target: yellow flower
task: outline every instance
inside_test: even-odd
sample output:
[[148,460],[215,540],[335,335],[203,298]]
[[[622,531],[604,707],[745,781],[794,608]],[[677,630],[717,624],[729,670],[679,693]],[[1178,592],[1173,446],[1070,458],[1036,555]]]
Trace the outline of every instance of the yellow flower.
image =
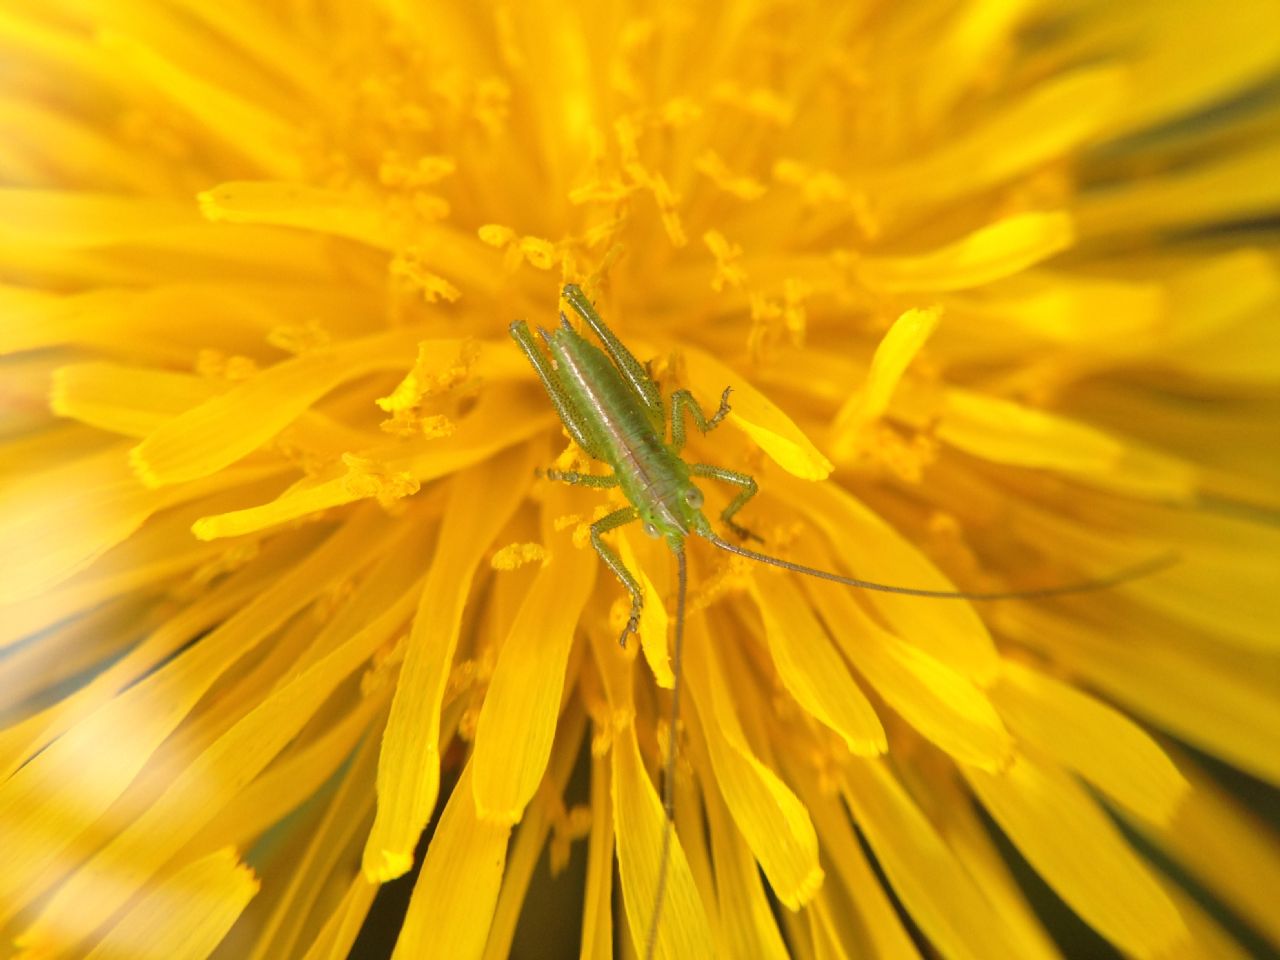
[[[668,5],[48,0],[0,5],[0,339],[5,410],[0,445],[0,935],[24,956],[346,957],[382,883],[418,870],[398,931],[397,957],[572,956],[548,931],[580,931],[582,957],[643,954],[659,883],[662,746],[678,735],[676,830],[656,945],[660,957],[1053,957],[1084,933],[1138,958],[1243,957],[1246,943],[1279,945],[1280,839],[1219,783],[1228,766],[1280,786],[1277,386],[1280,382],[1280,15],[1271,1],[961,2]],[[685,385],[706,405],[732,384],[734,412],[689,458],[754,473],[763,491],[740,516],[776,554],[877,581],[934,589],[1015,590],[1094,577],[1173,547],[1181,562],[1153,577],[1078,596],[981,604],[860,593],[735,560],[693,542],[681,730],[669,730],[672,558],[631,526],[613,540],[648,597],[640,644],[615,644],[626,600],[582,535],[617,499],[537,478],[537,468],[595,469],[569,444],[506,326],[520,316],[551,327],[563,282],[586,283],[604,316],[668,390]]]

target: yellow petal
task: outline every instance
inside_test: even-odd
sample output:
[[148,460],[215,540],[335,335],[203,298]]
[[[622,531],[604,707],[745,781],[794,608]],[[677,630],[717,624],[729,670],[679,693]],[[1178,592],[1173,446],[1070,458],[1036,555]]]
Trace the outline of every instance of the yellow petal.
[[[475,410],[462,421],[456,434],[442,439],[423,441],[421,453],[403,454],[404,443],[387,449],[388,459],[375,458],[392,475],[406,475],[422,482],[450,474],[489,458],[498,452],[544,429],[550,422],[550,416],[536,414],[525,406],[515,403],[513,393],[498,387],[485,391]],[[353,502],[369,495],[348,481],[346,467],[336,467],[316,477],[301,480],[272,501],[262,505],[201,518],[192,527],[193,533],[203,541],[246,534],[333,507]]]
[[[624,906],[632,944],[638,953],[645,949],[659,881],[659,853],[665,816],[658,796],[643,767],[633,727],[628,723],[614,733],[612,756],[613,814],[616,828],[618,866]],[[654,956],[660,960],[700,960],[714,955],[710,926],[678,835],[672,834],[666,877],[664,904],[658,927]]]
[[1062,954],[1041,923],[1014,875],[1006,858],[993,839],[991,831],[978,817],[970,797],[961,782],[953,781],[945,787],[932,786],[937,792],[934,809],[941,820],[937,828],[957,859],[982,889],[994,912],[1002,918],[1010,936],[1017,944],[1015,955],[1021,960],[1062,960]]
[[588,837],[586,876],[581,939],[581,960],[613,960],[612,890],[614,847],[614,829],[611,799],[611,765],[593,749],[591,759],[591,784],[590,788],[591,830]]
[[889,882],[914,921],[943,955],[960,960],[989,960],[996,957],[1019,957],[1013,936],[979,888],[884,763],[878,760],[855,760],[848,767],[848,786],[844,796]]
[[375,897],[380,887],[368,881],[362,872],[357,872],[351,879],[340,901],[329,912],[322,929],[305,954],[303,960],[347,960],[352,954],[353,946]]
[[734,711],[734,697],[717,662],[703,617],[697,615],[688,622],[686,673],[698,710],[715,781],[739,831],[763,869],[777,897],[788,909],[797,910],[811,899],[822,883],[823,871],[819,864],[817,838],[806,810],[780,778],[754,755]]
[[[79,722],[0,785],[0,914],[18,907],[38,890],[32,882],[120,796],[148,759],[221,674],[333,581],[347,578],[358,568],[372,540],[382,533],[375,512],[352,518],[342,529],[244,607],[183,652]],[[69,781],[79,785],[73,793],[63,789]]]
[[[512,825],[518,821],[542,779],[551,750],[563,696],[566,665],[583,606],[591,592],[599,564],[595,552],[573,547],[569,530],[553,537],[553,561],[539,571],[502,646],[478,720],[473,758],[473,788],[478,817]],[[546,507],[556,516],[566,513],[568,494],[559,490]]]
[[906,643],[880,626],[857,605],[848,588],[807,578],[803,584],[846,656],[883,699],[923,735],[960,762],[995,771],[1008,762],[1014,743],[987,695],[970,680],[916,646]]
[[666,689],[672,689],[674,680],[668,647],[669,618],[660,593],[654,586],[643,564],[638,561],[637,548],[632,544],[636,536],[634,526],[619,532],[617,542],[620,557],[627,569],[631,571],[641,586],[644,602],[638,628],[638,634],[646,660],[658,685]]
[[427,957],[445,957],[463,960],[482,957],[504,869],[510,826],[478,819],[472,800],[471,768],[469,764],[459,779],[433,835],[396,944],[392,960],[415,960]]
[[[144,483],[153,488],[209,475],[245,456],[271,438],[338,385],[381,369],[393,369],[403,366],[406,353],[414,350],[418,338],[413,330],[401,329],[301,355],[262,371],[240,385],[166,422],[132,451],[129,460]],[[442,350],[456,350],[456,341],[444,341]]]
[[945,139],[939,147],[892,168],[867,174],[865,190],[905,193],[913,203],[928,202],[938,198],[970,194],[1060,156],[1096,134],[1115,113],[1128,86],[1126,73],[1114,67],[1089,67],[1050,78],[1008,106],[991,113],[990,118],[955,137]]
[[1185,801],[1178,807],[1170,823],[1157,824],[1135,820],[1131,823],[1189,871],[1206,888],[1267,938],[1272,946],[1280,949],[1280,914],[1275,909],[1275,891],[1280,888],[1280,837],[1274,824],[1261,819],[1185,756],[1177,761],[1192,783]]
[[824,852],[835,874],[829,882],[842,884],[856,910],[872,955],[877,958],[918,958],[919,954],[884,884],[873,869],[854,830],[848,813],[837,799],[818,786],[812,769],[803,769],[809,764],[792,762],[784,764],[818,827]]
[[165,422],[206,401],[217,391],[217,386],[211,381],[187,374],[100,362],[72,364],[58,368],[54,373],[50,396],[50,407],[55,413],[101,429],[133,437],[145,437]]
[[[774,482],[796,507],[821,528],[844,567],[855,577],[900,586],[939,590],[955,590],[955,586],[918,550],[876,514],[835,484],[800,485],[778,476]],[[970,603],[959,600],[933,600],[868,591],[863,595],[888,622],[895,634],[983,687],[996,675],[998,664],[994,645],[985,625]]]
[[938,438],[978,457],[1003,464],[1060,471],[1087,482],[1145,496],[1184,500],[1189,499],[1196,486],[1196,472],[1190,465],[1143,448],[1135,442],[1117,439],[1098,429],[1057,414],[994,397],[956,388],[947,390],[937,427]]
[[708,789],[706,796],[706,813],[710,835],[717,885],[717,896],[721,920],[719,928],[723,940],[722,955],[732,957],[755,957],[788,960],[789,956],[774,919],[751,850],[731,822],[723,801]]
[[1083,692],[1012,660],[1004,662],[1000,681],[992,689],[992,695],[1001,712],[1019,736],[1060,763],[1077,772],[1097,788],[1142,817],[1158,823],[1168,823],[1189,789],[1185,779],[1149,734],[1114,709]]
[[1078,620],[1069,621],[1033,609],[1033,605],[1020,605],[1029,609],[1001,612],[1001,626],[1029,646],[1042,650],[1120,705],[1148,721],[1272,783],[1280,785],[1280,752],[1271,748],[1280,737],[1280,704],[1275,695],[1275,658],[1251,654],[1225,647],[1179,643],[1164,637],[1160,643],[1116,644],[1114,633],[1105,627],[1092,628]]
[[201,212],[211,221],[270,225],[296,228],[348,238],[382,249],[391,249],[395,244],[380,207],[372,201],[299,183],[252,181],[235,181],[221,184],[198,195]]
[[969,289],[1013,275],[1070,247],[1075,239],[1071,218],[1065,212],[1016,214],[983,227],[958,241],[928,253],[913,255],[869,257],[858,264],[859,277],[871,288],[889,293],[920,291],[945,291]]
[[154,49],[130,37],[105,31],[99,37],[120,69],[125,71],[188,114],[231,149],[247,158],[267,173],[289,179],[303,175],[298,150],[300,135],[285,119],[231,91],[227,86],[202,79],[186,68],[162,56]]
[[[408,871],[418,839],[435,808],[439,786],[440,713],[458,639],[463,609],[480,560],[522,498],[533,469],[533,449],[530,445],[496,457],[454,477],[440,535],[415,615],[383,739],[377,777],[378,809],[363,855],[363,871],[371,881],[387,881]],[[474,497],[477,490],[487,491],[484,501]]]
[[53,944],[70,931],[89,933],[147,883],[148,879],[226,804],[262,771],[316,714],[335,688],[390,639],[410,611],[413,593],[409,591],[375,620],[301,675],[275,689],[177,775],[156,803],[134,820],[54,893],[22,938],[29,945]]
[[[510,849],[499,896],[488,933],[484,955],[485,960],[505,960],[510,956],[517,926],[529,894],[531,884],[555,820],[560,819],[551,841],[549,856],[552,876],[560,874],[556,851],[563,842],[566,859],[569,841],[577,836],[570,827],[563,826],[580,808],[565,812],[565,790],[581,752],[586,724],[586,714],[579,699],[570,699],[556,729],[556,739],[541,787],[522,818],[515,840]],[[589,821],[586,827],[594,833],[594,823]]]
[[877,346],[866,379],[837,413],[832,426],[832,448],[836,457],[847,456],[852,453],[860,430],[883,414],[898,383],[907,367],[937,326],[941,313],[939,308],[921,309],[912,308],[898,317]]
[[259,889],[259,881],[251,869],[240,863],[234,850],[228,848],[186,864],[150,888],[109,930],[87,956],[87,960],[129,960],[140,957],[169,957],[175,959],[202,960],[212,953]]
[[795,424],[790,418],[736,372],[704,352],[687,348],[684,353],[691,382],[697,397],[718,397],[726,386],[732,386],[730,422],[738,426],[772,459],[790,473],[803,479],[822,480],[831,473],[833,466]]
[[[7,242],[50,246],[62,250],[85,247],[146,242],[200,222],[193,209],[177,201],[87,192],[0,188],[0,245]],[[118,294],[97,291],[74,299],[88,302],[118,299]]]
[[807,600],[787,575],[767,573],[752,576],[751,592],[764,620],[765,632],[772,658],[785,687],[807,712],[840,734],[849,750],[858,755],[869,756],[883,753],[888,749],[884,731],[873,708],[852,677],[821,624],[817,621]]
[[1003,774],[991,775],[967,768],[963,773],[987,810],[1042,877],[1082,918],[1120,948],[1142,958],[1158,956],[1189,936],[1187,929],[1176,908],[1147,867],[1104,812],[1078,782],[1051,763],[1036,761],[1021,752]]

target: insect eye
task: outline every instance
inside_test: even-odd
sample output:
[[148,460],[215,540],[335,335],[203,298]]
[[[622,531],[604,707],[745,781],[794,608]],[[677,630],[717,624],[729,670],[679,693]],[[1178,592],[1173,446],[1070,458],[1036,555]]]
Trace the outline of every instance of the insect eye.
[[693,488],[685,495],[685,500],[688,505],[695,509],[699,509],[703,505],[704,499],[700,490]]
[[660,535],[658,528],[651,522],[646,522],[643,527],[644,533],[651,538],[658,538]]

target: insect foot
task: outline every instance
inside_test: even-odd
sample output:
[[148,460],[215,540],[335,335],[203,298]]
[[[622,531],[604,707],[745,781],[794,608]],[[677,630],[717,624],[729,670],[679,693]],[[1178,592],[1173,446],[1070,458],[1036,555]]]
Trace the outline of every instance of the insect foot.
[[619,644],[625,650],[628,636],[633,635],[637,633],[639,621],[641,613],[641,606],[633,602],[628,620],[619,638]]

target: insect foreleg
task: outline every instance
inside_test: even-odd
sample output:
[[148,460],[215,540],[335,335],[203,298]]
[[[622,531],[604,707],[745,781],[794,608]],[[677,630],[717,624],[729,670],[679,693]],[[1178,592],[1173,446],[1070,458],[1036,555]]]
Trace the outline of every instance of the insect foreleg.
[[708,419],[690,391],[684,389],[675,391],[672,395],[671,434],[673,447],[677,453],[683,448],[685,441],[685,428],[684,415],[686,411],[693,420],[695,425],[704,434],[718,426],[731,410],[728,399],[733,387],[726,387],[722,395],[719,406],[715,414]]
[[741,492],[730,502],[721,515],[721,519],[730,530],[743,539],[753,539],[760,541],[760,537],[735,522],[732,517],[758,492],[758,485],[755,479],[749,475],[705,464],[694,464],[690,466],[690,473],[696,477],[715,479],[741,487]]
[[644,405],[660,425],[663,411],[661,393],[656,383],[644,368],[605,323],[581,289],[572,283],[564,287],[563,298],[581,317],[600,340],[608,354]]
[[636,632],[643,604],[643,594],[638,582],[611,547],[603,541],[602,534],[636,520],[639,516],[633,507],[625,507],[615,511],[601,518],[590,526],[591,540],[593,547],[630,594],[631,607],[628,621],[619,639],[619,644],[625,647],[627,637]]
[[583,422],[562,388],[555,371],[537,344],[526,321],[518,320],[509,325],[509,332],[532,364],[567,431],[576,443],[592,457],[599,458],[599,451],[595,450],[587,436]]
[[614,475],[603,476],[584,474],[578,472],[547,469],[544,474],[548,479],[572,485],[606,489],[616,487],[619,483],[618,478]]

